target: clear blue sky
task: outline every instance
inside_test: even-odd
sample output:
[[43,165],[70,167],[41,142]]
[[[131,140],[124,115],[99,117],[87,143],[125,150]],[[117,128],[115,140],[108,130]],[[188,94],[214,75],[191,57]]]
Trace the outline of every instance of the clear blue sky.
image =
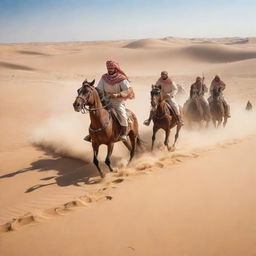
[[83,41],[106,40],[129,39],[172,36],[187,37],[212,37],[235,36],[256,36],[256,0],[169,0],[72,0],[0,0],[0,43],[18,42],[73,41]]

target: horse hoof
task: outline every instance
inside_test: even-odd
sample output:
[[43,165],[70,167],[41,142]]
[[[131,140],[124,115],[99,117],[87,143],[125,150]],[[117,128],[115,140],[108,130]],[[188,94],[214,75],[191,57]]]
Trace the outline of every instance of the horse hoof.
[[176,147],[175,149],[175,146],[173,146],[167,149],[169,150],[167,151],[171,152],[175,151]]
[[106,175],[105,173],[100,173],[101,178],[104,179]]
[[116,167],[112,169],[113,174],[114,173],[118,173],[118,167],[117,169]]

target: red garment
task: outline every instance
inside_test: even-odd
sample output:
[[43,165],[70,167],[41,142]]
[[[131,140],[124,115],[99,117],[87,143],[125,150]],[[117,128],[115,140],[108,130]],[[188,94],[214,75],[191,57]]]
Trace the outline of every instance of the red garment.
[[226,86],[226,84],[221,80],[217,82],[214,78],[211,83],[211,90],[213,90],[215,88],[220,88],[220,87],[224,90]]
[[116,70],[116,72],[112,75],[111,75],[107,73],[102,76],[102,79],[107,83],[113,85],[119,83],[124,80],[129,80],[127,76],[120,68],[119,64],[117,62],[113,61],[107,61],[106,64],[107,68],[115,68]]

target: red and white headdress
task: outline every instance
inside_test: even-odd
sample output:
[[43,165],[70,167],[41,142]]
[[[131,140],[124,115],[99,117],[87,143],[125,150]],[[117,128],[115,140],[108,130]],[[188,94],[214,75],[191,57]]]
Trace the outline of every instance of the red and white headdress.
[[127,76],[121,69],[118,63],[110,60],[111,61],[107,61],[106,64],[107,68],[115,68],[116,70],[116,72],[112,75],[111,75],[107,73],[102,76],[103,80],[109,84],[113,85],[117,83],[119,83],[124,80],[129,80]]

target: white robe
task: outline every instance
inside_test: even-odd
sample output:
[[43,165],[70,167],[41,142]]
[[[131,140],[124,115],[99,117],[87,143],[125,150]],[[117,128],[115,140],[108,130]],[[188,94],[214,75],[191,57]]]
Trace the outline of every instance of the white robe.
[[164,99],[169,103],[176,113],[178,115],[180,115],[180,111],[179,106],[174,97],[178,90],[177,85],[176,86],[175,82],[167,83],[162,83],[158,80],[156,83],[157,86],[161,85],[161,94]]
[[[128,89],[131,87],[128,80],[124,80],[119,83],[113,85],[109,84],[101,78],[97,86],[97,88],[101,90],[108,96],[112,94],[121,94],[121,96],[126,97],[128,94]],[[110,101],[111,107],[115,109],[117,116],[119,122],[121,126],[128,126],[128,118],[126,110],[125,101],[121,97],[117,98],[111,98],[110,96]]]

